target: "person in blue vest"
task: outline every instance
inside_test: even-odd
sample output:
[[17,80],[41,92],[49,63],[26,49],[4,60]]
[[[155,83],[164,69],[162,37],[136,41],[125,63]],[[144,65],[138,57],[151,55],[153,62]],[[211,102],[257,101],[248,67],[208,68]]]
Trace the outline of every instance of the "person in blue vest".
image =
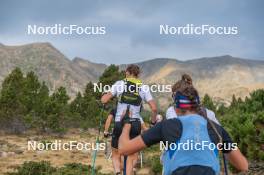
[[198,92],[194,87],[185,81],[182,80],[177,82],[174,91],[173,96],[175,104],[175,111],[178,117],[162,121],[136,138],[130,139],[129,134],[131,127],[131,123],[134,122],[132,118],[128,118],[125,122],[122,133],[119,140],[119,150],[120,154],[129,155],[155,144],[167,145],[165,151],[163,158],[163,175],[215,175],[220,174],[220,153],[224,153],[231,164],[240,171],[248,171],[248,164],[247,160],[240,151],[236,143],[233,143],[229,135],[225,129],[216,123],[207,118],[200,104]]

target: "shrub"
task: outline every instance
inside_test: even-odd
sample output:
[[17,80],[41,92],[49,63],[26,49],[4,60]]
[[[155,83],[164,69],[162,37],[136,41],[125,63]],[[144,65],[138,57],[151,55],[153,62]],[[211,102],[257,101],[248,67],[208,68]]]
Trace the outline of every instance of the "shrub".
[[[45,161],[37,162],[32,161],[28,162],[24,162],[20,167],[19,165],[16,169],[16,172],[10,172],[5,174],[8,175],[63,175],[81,175],[85,174],[86,175],[90,175],[92,169],[90,165],[85,165],[78,163],[72,163],[66,164],[62,167],[55,167],[51,166],[50,162]],[[97,167],[95,171],[96,174],[99,175],[106,175],[99,172],[101,169],[101,167]]]

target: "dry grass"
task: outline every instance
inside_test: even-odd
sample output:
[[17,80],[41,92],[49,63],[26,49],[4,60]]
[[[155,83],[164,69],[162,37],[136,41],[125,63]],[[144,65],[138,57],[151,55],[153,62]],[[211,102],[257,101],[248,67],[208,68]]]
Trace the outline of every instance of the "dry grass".
[[[32,140],[32,139],[41,141],[42,140],[48,140],[52,141],[56,140],[60,140],[63,142],[67,142],[73,140],[80,142],[95,142],[95,131],[92,130],[88,132],[81,132],[78,130],[71,130],[62,138],[57,138],[56,136],[46,135],[38,135],[34,133],[27,133],[27,135],[20,135],[22,136],[14,135],[6,135],[2,133],[0,136],[0,144],[9,146],[4,146],[5,150],[0,148],[0,152],[5,152],[5,156],[0,157],[0,175],[8,171],[12,171],[13,168],[21,164],[25,161],[42,161],[40,160],[50,161],[53,166],[62,166],[67,163],[73,163],[91,164],[91,151],[75,151],[77,150],[69,151],[54,151],[50,150],[46,151],[36,151],[28,150],[27,146],[28,140]],[[103,151],[99,151],[96,162],[96,166],[102,166],[102,171],[106,173],[113,172],[112,166],[111,162],[108,161],[104,158]],[[21,154],[16,154],[12,152],[18,149],[24,152]]]

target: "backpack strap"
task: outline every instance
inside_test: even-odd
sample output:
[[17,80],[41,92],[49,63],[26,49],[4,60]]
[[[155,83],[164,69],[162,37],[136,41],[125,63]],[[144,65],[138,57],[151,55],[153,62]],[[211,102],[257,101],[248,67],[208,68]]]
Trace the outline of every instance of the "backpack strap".
[[215,125],[208,117],[207,112],[205,107],[201,107],[201,114],[199,115],[202,115],[207,121],[209,125],[210,125],[217,136],[219,140],[220,143],[224,142],[223,141],[221,134],[219,132],[215,126]]
[[[219,140],[220,141],[218,142],[223,144],[223,140],[222,136],[217,129],[214,123],[208,118],[206,109],[205,107],[201,107],[202,112],[202,116],[206,119],[209,125],[210,125],[217,136]],[[225,156],[223,150],[222,151],[218,151],[222,153],[222,158],[223,156],[222,163],[224,166],[225,175],[228,175],[228,172],[226,162]]]
[[127,105],[127,108],[125,113],[122,117],[121,115],[121,121],[120,119],[122,126],[124,125],[124,121],[127,119],[129,119],[130,115],[129,117],[130,109],[130,105]]

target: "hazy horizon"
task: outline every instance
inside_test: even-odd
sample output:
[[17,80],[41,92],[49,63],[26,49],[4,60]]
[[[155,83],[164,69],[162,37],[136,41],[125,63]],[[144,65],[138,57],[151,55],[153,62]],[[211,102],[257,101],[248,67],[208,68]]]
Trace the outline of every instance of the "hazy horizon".
[[7,45],[4,43],[0,42],[0,46],[1,44],[8,47],[16,47],[28,45],[35,44],[43,44],[48,43],[52,45],[56,49],[60,52],[68,59],[72,61],[76,58],[78,58],[89,61],[93,63],[99,64],[103,64],[108,65],[113,64],[117,65],[128,64],[138,63],[145,62],[158,59],[167,59],[181,61],[183,62],[188,61],[201,59],[208,58],[216,58],[220,57],[229,56],[233,58],[236,58],[245,60],[260,61],[264,61],[263,59],[246,58],[238,57],[234,57],[236,56],[226,54],[213,56],[211,57],[206,57],[188,58],[175,58],[161,57],[145,58],[140,59],[139,57],[137,62],[119,62],[118,64],[116,63],[109,63],[93,61],[91,59],[78,56],[77,56],[70,58],[53,45],[52,43],[48,42],[39,42],[29,43],[17,45]]

